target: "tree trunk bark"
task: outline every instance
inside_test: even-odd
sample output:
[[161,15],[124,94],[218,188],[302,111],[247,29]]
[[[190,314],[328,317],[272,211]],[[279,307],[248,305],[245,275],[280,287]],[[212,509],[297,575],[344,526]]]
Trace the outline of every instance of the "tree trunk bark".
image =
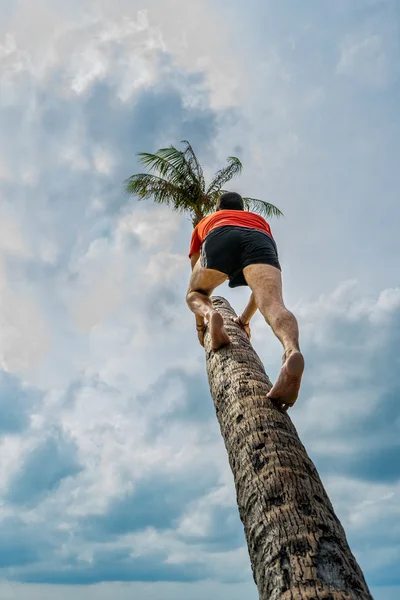
[[314,465],[308,456],[288,415],[273,405],[266,395],[271,386],[262,364],[243,331],[229,318],[236,315],[227,301],[220,297],[213,297],[213,305],[223,316],[232,344],[214,353],[210,347],[210,335],[206,334],[205,342],[207,370],[211,392],[235,481],[239,512],[244,528],[255,582],[258,588],[260,600],[372,600],[362,573],[348,545],[344,531],[335,513]]

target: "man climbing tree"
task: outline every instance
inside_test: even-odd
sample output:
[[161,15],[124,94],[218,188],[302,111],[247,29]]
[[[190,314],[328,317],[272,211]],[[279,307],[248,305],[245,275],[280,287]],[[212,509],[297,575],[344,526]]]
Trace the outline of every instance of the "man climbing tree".
[[[126,190],[140,199],[149,198],[191,215],[194,228],[190,253],[193,269],[188,296],[189,306],[196,315],[199,340],[205,348],[206,364],[211,393],[235,482],[238,509],[243,524],[254,578],[261,600],[373,600],[362,573],[348,545],[344,531],[335,513],[316,470],[299,439],[295,428],[289,417],[277,404],[286,408],[293,405],[298,393],[304,362],[299,350],[297,321],[283,304],[279,261],[269,225],[257,212],[268,218],[283,214],[274,205],[260,200],[227,193],[222,187],[242,170],[242,165],[237,157],[229,157],[227,166],[219,170],[207,187],[201,166],[190,144],[182,151],[172,147],[158,150],[156,154],[140,153],[140,161],[156,173],[133,174],[126,182]],[[282,369],[276,385],[272,386],[261,362],[251,345],[249,322],[258,307],[282,343],[285,351]],[[228,278],[231,286],[248,285],[253,290],[248,305],[239,318],[224,298],[209,297],[213,289]]]
[[298,396],[304,365],[304,360],[299,348],[299,338],[298,325],[295,317],[283,304],[281,273],[276,244],[273,238],[269,224],[260,215],[245,211],[242,196],[233,192],[226,192],[218,199],[216,212],[204,218],[195,228],[192,235],[189,256],[192,266],[192,272],[187,299],[188,306],[196,316],[196,326],[200,343],[204,346],[204,335],[207,325],[210,330],[212,350],[216,351],[231,341],[225,329],[222,316],[215,310],[210,299],[211,294],[216,287],[228,279],[230,288],[248,285],[252,291],[249,302],[242,314],[235,320],[245,331],[250,339],[250,321],[258,308],[283,346],[284,351],[282,368],[276,383],[267,395],[281,404],[285,411],[294,404]]

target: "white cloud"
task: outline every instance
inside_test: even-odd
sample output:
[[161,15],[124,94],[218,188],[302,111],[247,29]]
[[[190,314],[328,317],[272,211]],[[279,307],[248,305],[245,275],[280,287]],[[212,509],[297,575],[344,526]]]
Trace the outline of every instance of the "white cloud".
[[372,34],[367,37],[360,37],[347,36],[343,42],[341,48],[341,55],[337,67],[337,73],[352,77],[361,83],[370,87],[379,89],[384,87],[390,83],[394,77],[390,60],[385,49],[384,41],[380,35],[376,34]]
[[[117,97],[126,103],[139,87],[147,87],[156,80],[159,67],[157,57],[160,52],[167,52],[172,55],[175,67],[204,72],[211,95],[211,107],[216,108],[236,105],[240,79],[237,62],[223,50],[227,37],[214,20],[209,18],[205,10],[206,6],[203,0],[192,1],[189,8],[183,0],[175,0],[167,6],[160,0],[144,10],[139,2],[126,2],[94,4],[88,1],[80,5],[78,12],[68,8],[62,12],[57,4],[50,6],[47,1],[43,0],[36,5],[33,15],[30,3],[26,1],[19,4],[8,26],[14,31],[6,37],[1,54],[6,57],[14,55],[13,70],[34,66],[35,75],[41,77],[58,63],[68,61],[68,73],[69,87],[75,94],[81,94],[96,81],[107,80],[118,84]],[[175,14],[180,14],[180,34],[176,32]],[[121,52],[109,50],[118,46],[125,49]],[[205,46],[203,33],[207,29],[207,43]],[[116,63],[121,67],[116,78]],[[195,100],[188,90],[190,101]],[[21,56],[26,63],[22,68]]]
[[373,526],[383,518],[391,520],[396,528],[400,512],[399,503],[400,488],[398,484],[392,485],[362,481],[333,475],[326,477],[325,484],[337,511],[341,514],[344,527],[354,532],[358,532],[366,536]]
[[4,200],[0,208],[0,251],[4,254],[10,254],[21,259],[28,259],[32,257],[32,253],[27,241],[24,237],[22,228],[16,215],[12,213],[11,207],[9,207]]
[[325,453],[332,451],[324,436],[327,431],[338,432],[342,421],[346,419],[347,423],[372,414],[381,401],[382,395],[395,384],[392,380],[384,381],[385,374],[381,373],[375,377],[371,370],[378,357],[383,354],[389,358],[391,349],[396,342],[397,322],[400,304],[398,288],[384,290],[376,296],[366,294],[355,280],[341,283],[331,294],[324,294],[315,302],[298,304],[294,310],[299,320],[303,347],[315,357],[309,361],[306,381],[308,397],[305,397],[305,404],[295,417],[299,426],[306,435],[310,435],[315,427],[319,433],[310,437],[311,448],[325,448]]
[[[79,331],[89,331],[96,325],[101,323],[118,310],[126,310],[129,302],[135,302],[135,310],[130,318],[140,328],[140,311],[144,311],[146,298],[144,291],[148,294],[156,286],[161,288],[172,283],[187,266],[187,258],[169,251],[173,244],[181,222],[181,217],[162,207],[150,211],[135,209],[119,219],[112,237],[99,238],[93,241],[84,256],[78,258],[77,262],[69,265],[74,277],[72,284],[68,279],[65,289],[67,304]],[[142,249],[164,248],[155,253],[148,255]]]
[[0,362],[4,370],[13,373],[23,372],[40,362],[44,357],[50,346],[51,336],[45,317],[40,307],[28,287],[24,286],[14,286],[11,279],[4,266],[0,262]]
[[178,214],[174,213],[169,209],[165,207],[157,207],[157,210],[151,210],[143,208],[137,208],[122,217],[119,221],[116,233],[116,236],[119,243],[123,244],[124,238],[130,234],[136,234],[145,248],[150,249],[157,246],[166,250],[170,249],[179,231],[182,219]]
[[[232,584],[220,584],[212,582],[186,583],[175,583],[164,582],[160,583],[109,583],[92,586],[74,586],[74,600],[107,600],[112,596],[116,600],[127,600],[138,597],[144,600],[159,600],[161,596],[163,600],[184,600],[189,597],[193,600],[203,600],[208,597],[217,597],[221,599],[240,600],[245,597],[249,600],[256,600],[257,591],[253,582],[242,584],[238,583]],[[3,583],[0,586],[0,593],[11,600],[25,600],[27,595],[33,600],[53,600],[55,594],[61,600],[66,600],[70,598],[70,592],[67,586],[58,586],[24,585]],[[383,600],[395,600],[395,596]],[[376,600],[381,600],[378,596],[376,596]]]
[[[354,265],[352,277],[365,262],[376,287],[368,297],[355,282],[341,285],[311,302],[301,301],[297,309],[308,359],[303,394],[292,413],[306,445],[326,469],[326,483],[342,520],[355,537],[368,528],[391,529],[380,519],[383,512],[397,518],[398,486],[391,471],[388,481],[365,481],[361,468],[347,472],[342,459],[368,451],[373,459],[380,447],[388,448],[396,438],[395,422],[361,437],[356,424],[379,416],[380,394],[392,391],[394,382],[372,381],[373,366],[393,343],[400,294],[389,268],[390,283],[378,297],[376,280],[385,269],[374,269],[357,245],[357,256],[342,253],[336,241],[346,244],[345,227],[356,237],[360,220],[351,221],[349,197],[329,190],[343,160],[332,133],[340,130],[343,99],[331,65],[327,71],[323,53],[318,53],[322,68],[297,61],[308,47],[263,35],[267,44],[245,66],[241,26],[239,36],[204,9],[204,2],[159,1],[143,12],[135,1],[59,5],[55,2],[19,2],[0,53],[2,71],[0,95],[8,129],[1,152],[0,176],[12,199],[13,210],[2,208],[0,247],[12,268],[1,270],[0,325],[3,333],[0,350],[4,366],[44,390],[44,400],[31,410],[28,430],[1,439],[2,493],[50,429],[56,428],[74,442],[82,471],[64,479],[33,508],[2,507],[2,516],[19,515],[27,525],[34,523],[57,543],[54,555],[64,566],[71,555],[93,566],[97,551],[121,550],[127,543],[132,554],[154,557],[162,547],[168,565],[187,565],[191,559],[207,569],[215,580],[248,573],[247,548],[229,549],[231,527],[240,530],[230,472],[205,382],[203,353],[196,342],[193,319],[184,302],[189,270],[186,249],[178,251],[187,222],[167,209],[141,204],[132,210],[122,207],[121,180],[137,167],[132,162],[136,150],[154,150],[159,139],[171,143],[181,130],[172,123],[189,117],[185,110],[202,111],[220,107],[240,108],[222,130],[207,132],[203,121],[192,126],[224,158],[240,143],[248,172],[238,185],[251,194],[287,205],[289,218],[281,230],[282,247],[287,247],[283,276],[292,298],[313,298],[315,289],[325,291],[349,275],[347,265]],[[208,474],[211,480],[184,502],[174,496],[181,510],[167,531],[155,528],[92,540],[81,531],[91,518],[106,518],[114,503],[141,489],[145,481],[182,476],[175,494]],[[384,87],[392,79],[391,49],[381,35],[345,37],[341,30],[332,36],[334,51],[344,39],[338,72],[364,84]],[[74,589],[75,596],[159,598],[256,597],[254,584],[225,586],[214,581],[195,584],[107,585]],[[275,343],[277,364],[281,351],[259,316],[253,334],[269,371]],[[150,95],[137,115],[140,94],[150,90],[156,97],[163,85],[176,92],[176,104],[161,104],[147,114]],[[72,593],[69,589],[14,585],[3,592],[19,598]],[[216,509],[226,516],[226,545],[216,552],[212,540]],[[316,44],[316,23],[302,39]],[[395,353],[388,357],[388,372],[397,366]],[[340,112],[329,112],[330,101],[340,104]],[[393,557],[388,547],[382,566]],[[101,93],[109,94],[100,111]],[[374,147],[373,138],[358,147]],[[364,164],[362,177],[371,182]],[[320,161],[328,155],[328,170]],[[211,163],[208,147],[203,160]],[[231,297],[245,299],[245,291]],[[374,568],[366,552],[365,564]],[[270,5],[268,23],[274,20]]]
[[114,162],[110,151],[108,151],[104,148],[100,147],[94,147],[93,152],[93,159],[94,165],[97,171],[105,175],[109,175],[114,167]]
[[[21,437],[13,436],[5,436],[0,442],[0,465],[2,476],[0,486],[1,493],[4,494],[8,489],[9,482],[13,474],[17,472],[20,466],[22,457],[26,449],[24,441]],[[2,517],[13,511],[5,510],[3,505],[2,510]]]
[[386,289],[381,292],[377,301],[371,311],[370,318],[371,322],[384,325],[386,320],[390,319],[391,315],[400,308],[400,288],[396,288]]

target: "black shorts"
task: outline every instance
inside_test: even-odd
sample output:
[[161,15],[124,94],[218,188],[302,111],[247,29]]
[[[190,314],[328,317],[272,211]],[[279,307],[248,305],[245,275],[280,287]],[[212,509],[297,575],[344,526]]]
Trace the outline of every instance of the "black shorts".
[[206,268],[215,269],[229,276],[229,287],[247,286],[242,270],[247,266],[254,264],[265,264],[273,266],[281,270],[278,256],[276,243],[270,235],[260,230],[235,226],[222,226],[214,229],[206,236],[201,247],[201,266]]

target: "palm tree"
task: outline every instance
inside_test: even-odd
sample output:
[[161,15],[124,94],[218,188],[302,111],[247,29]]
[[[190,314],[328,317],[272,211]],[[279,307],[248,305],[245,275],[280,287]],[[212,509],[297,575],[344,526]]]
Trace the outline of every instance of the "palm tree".
[[[244,332],[231,318],[236,314],[224,298],[213,297],[213,304],[222,315],[232,343],[217,352],[212,352],[209,333],[205,338],[206,363],[210,389],[235,482],[239,512],[244,528],[255,582],[258,588],[260,600],[373,600],[362,573],[348,545],[344,531],[335,513],[314,465],[308,456],[287,413],[281,411],[266,397],[271,385],[261,362]],[[173,147],[160,150],[155,154],[140,153],[141,162],[159,174],[135,174],[125,182],[127,192],[137,195],[139,199],[152,198],[155,202],[168,204],[175,210],[189,212],[195,225],[214,209],[224,184],[243,170],[240,161],[234,157],[228,158],[228,166],[218,171],[210,185],[206,186],[202,169],[189,143],[185,141],[186,149],[182,152]],[[260,200],[245,198],[246,206],[267,216],[278,216],[282,214],[275,206]]]
[[373,600],[361,571],[350,549],[342,526],[336,515],[315,467],[307,453],[288,414],[275,406],[267,397],[271,383],[260,360],[243,330],[231,320],[236,314],[224,298],[213,297],[214,307],[223,315],[226,328],[232,343],[216,352],[212,352],[210,335],[206,334],[205,347],[208,378],[217,416],[234,478],[239,512],[244,528],[255,582],[258,588],[260,600]]
[[[231,156],[227,158],[228,165],[217,172],[210,183],[206,185],[203,170],[200,163],[188,141],[183,141],[186,147],[182,152],[173,146],[167,148],[159,149],[155,154],[145,153],[139,153],[140,162],[155,174],[147,173],[135,174],[125,181],[125,191],[130,194],[135,195],[141,200],[152,198],[154,202],[169,205],[176,211],[190,213],[194,228],[202,218],[215,211],[217,200],[225,191],[222,186],[242,172],[242,162],[236,157]],[[268,218],[275,216],[282,216],[281,211],[272,204],[258,199],[246,197],[243,198],[246,209],[259,213]]]

